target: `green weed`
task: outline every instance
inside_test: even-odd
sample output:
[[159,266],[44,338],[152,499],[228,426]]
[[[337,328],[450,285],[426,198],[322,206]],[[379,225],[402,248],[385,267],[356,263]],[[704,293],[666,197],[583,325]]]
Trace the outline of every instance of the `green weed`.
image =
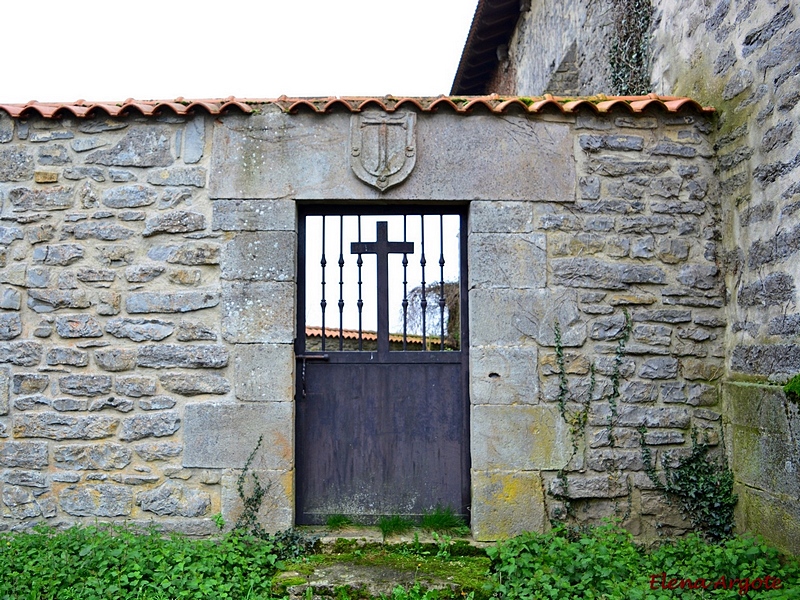
[[423,515],[421,521],[421,527],[426,530],[450,533],[455,533],[459,535],[469,535],[469,529],[461,516],[454,513],[453,509],[450,507],[443,508],[438,506],[431,512]]
[[327,528],[333,531],[336,531],[352,525],[353,523],[352,519],[342,514],[336,514],[328,516],[326,523]]
[[378,523],[378,527],[382,534],[384,539],[393,535],[398,535],[406,532],[414,526],[413,522],[398,515],[382,517]]

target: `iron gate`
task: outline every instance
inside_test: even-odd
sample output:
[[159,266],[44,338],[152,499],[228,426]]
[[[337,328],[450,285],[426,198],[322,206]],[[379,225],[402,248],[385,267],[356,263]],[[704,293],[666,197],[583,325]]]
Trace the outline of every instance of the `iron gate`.
[[307,206],[300,210],[296,404],[297,524],[324,524],[328,516],[343,514],[367,523],[385,515],[418,516],[437,507],[448,508],[468,518],[469,470],[467,347],[466,239],[466,219],[462,210],[414,207],[405,212],[383,208],[378,211]]

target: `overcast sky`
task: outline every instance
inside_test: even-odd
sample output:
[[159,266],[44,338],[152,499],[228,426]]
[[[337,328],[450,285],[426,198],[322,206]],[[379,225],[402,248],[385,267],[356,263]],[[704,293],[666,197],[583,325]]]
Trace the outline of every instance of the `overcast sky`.
[[107,0],[42,0],[31,2],[7,0],[0,11],[0,103],[50,101],[150,99],[248,97],[355,95],[435,95],[448,94],[478,0],[231,0],[212,2],[201,0],[161,0],[154,2]]

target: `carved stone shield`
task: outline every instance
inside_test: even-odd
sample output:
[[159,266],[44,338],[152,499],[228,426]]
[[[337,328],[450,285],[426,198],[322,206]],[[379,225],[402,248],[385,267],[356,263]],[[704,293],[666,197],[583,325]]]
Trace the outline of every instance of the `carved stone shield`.
[[416,160],[415,113],[390,114],[377,112],[351,116],[351,148],[350,161],[351,167],[358,178],[382,191],[405,180],[414,168]]

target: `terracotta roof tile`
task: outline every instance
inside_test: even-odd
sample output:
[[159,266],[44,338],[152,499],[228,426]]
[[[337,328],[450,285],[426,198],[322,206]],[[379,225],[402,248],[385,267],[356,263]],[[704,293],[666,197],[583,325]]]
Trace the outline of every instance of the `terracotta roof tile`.
[[477,107],[498,115],[511,110],[518,110],[533,114],[553,109],[567,115],[583,110],[604,113],[617,109],[638,113],[654,108],[674,113],[687,107],[707,114],[713,112],[714,107],[704,107],[689,98],[651,94],[644,96],[624,96],[558,97],[547,94],[540,97],[512,97],[493,94],[484,96],[385,97],[345,97],[293,98],[282,96],[276,99],[249,99],[237,98],[188,100],[184,99],[139,101],[131,98],[121,102],[91,102],[83,101],[56,103],[31,101],[25,104],[0,104],[0,110],[15,118],[28,118],[36,115],[47,118],[107,116],[114,117],[137,113],[144,116],[153,116],[165,111],[183,116],[199,109],[215,116],[233,108],[249,115],[265,106],[275,105],[288,114],[307,110],[317,113],[329,113],[336,109],[356,113],[372,107],[391,112],[404,108],[427,113],[443,110],[468,115]]

